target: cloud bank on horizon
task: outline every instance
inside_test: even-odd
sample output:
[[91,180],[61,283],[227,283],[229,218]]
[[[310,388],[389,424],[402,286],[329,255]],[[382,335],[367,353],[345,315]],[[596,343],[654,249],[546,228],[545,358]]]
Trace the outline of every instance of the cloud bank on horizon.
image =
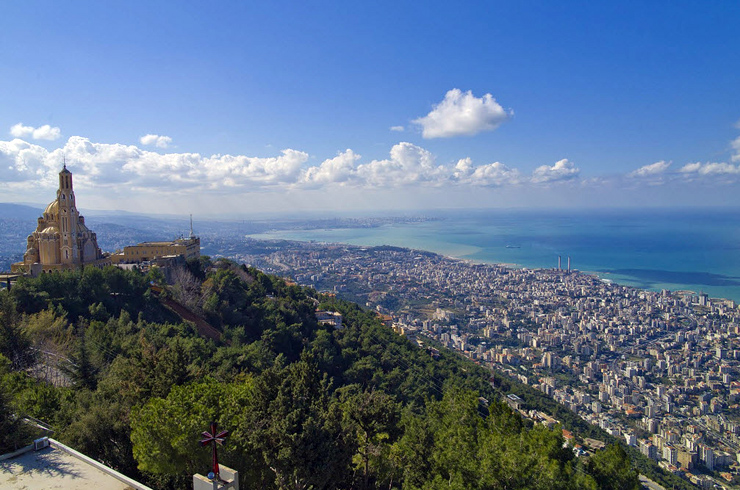
[[[408,188],[427,189],[543,188],[557,186],[652,186],[674,183],[706,182],[736,184],[740,179],[740,150],[740,137],[730,142],[731,152],[729,162],[690,162],[673,169],[671,163],[663,160],[648,164],[624,174],[583,178],[581,169],[566,157],[551,164],[542,162],[529,173],[497,161],[490,163],[476,163],[468,156],[460,156],[457,161],[439,162],[437,156],[427,149],[405,140],[394,144],[385,158],[366,160],[350,148],[317,163],[304,151],[286,148],[276,155],[265,157],[223,154],[203,155],[196,153],[171,151],[173,138],[151,132],[138,138],[140,145],[95,142],[85,136],[71,136],[59,147],[49,149],[37,141],[53,141],[61,138],[61,129],[47,124],[37,127],[17,123],[8,130],[13,139],[0,142],[0,189],[13,190],[54,188],[61,163],[64,159],[76,175],[78,185],[96,189],[124,186],[132,192],[186,194],[196,189],[202,193],[236,193],[248,191],[311,190],[334,187],[370,190]],[[421,128],[423,139],[469,136],[496,129],[513,116],[513,110],[506,110],[488,93],[476,98],[471,91],[451,89],[427,115],[413,120],[412,124]],[[390,126],[391,131],[405,131],[404,126]]]
[[[40,145],[18,138],[0,143],[0,186],[33,186],[54,187],[61,162],[65,160],[81,185],[101,187],[124,184],[134,189],[176,192],[196,187],[208,190],[274,188],[278,187],[311,189],[332,185],[365,188],[393,188],[409,186],[439,187],[448,185],[497,187],[507,185],[555,183],[574,179],[580,171],[574,164],[564,159],[551,166],[543,165],[528,176],[499,162],[476,165],[467,157],[451,164],[437,164],[435,154],[410,142],[400,142],[392,146],[387,158],[361,163],[362,156],[348,149],[315,165],[309,165],[309,153],[293,149],[283,149],[278,156],[256,157],[241,155],[203,155],[196,153],[160,153],[133,145],[98,143],[81,136],[72,136],[61,147],[50,150]],[[142,139],[143,144],[164,148],[153,138]]]
[[[578,181],[582,170],[567,159],[538,166],[530,175],[500,162],[476,164],[468,156],[449,164],[439,164],[434,154],[428,150],[409,142],[399,142],[391,147],[388,157],[362,163],[362,157],[351,149],[347,149],[314,165],[309,164],[309,154],[295,149],[284,149],[277,156],[261,157],[242,155],[203,155],[196,153],[158,152],[131,145],[94,142],[82,136],[70,136],[63,146],[51,150],[20,138],[0,142],[0,187],[21,186],[54,187],[61,163],[64,159],[74,171],[80,184],[92,186],[126,185],[139,190],[145,189],[174,192],[196,187],[209,190],[273,188],[277,187],[308,188],[336,185],[363,188],[418,186],[473,186],[494,187],[524,185],[548,185]],[[639,168],[621,177],[636,180],[668,176],[672,178],[727,177],[740,177],[740,164],[721,162],[689,162],[670,173],[671,162],[659,161]],[[149,135],[141,138],[142,144],[165,149],[171,144],[171,138]]]

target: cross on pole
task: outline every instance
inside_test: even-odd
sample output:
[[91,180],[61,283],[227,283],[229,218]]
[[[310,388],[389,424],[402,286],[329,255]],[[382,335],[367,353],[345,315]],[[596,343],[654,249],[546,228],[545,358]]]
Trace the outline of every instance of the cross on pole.
[[206,431],[202,432],[203,439],[199,440],[202,446],[207,446],[208,444],[212,444],[212,454],[213,474],[215,479],[220,480],[219,468],[217,454],[217,445],[223,445],[224,440],[228,435],[228,431],[222,431],[217,433],[217,423],[211,422],[211,432]]

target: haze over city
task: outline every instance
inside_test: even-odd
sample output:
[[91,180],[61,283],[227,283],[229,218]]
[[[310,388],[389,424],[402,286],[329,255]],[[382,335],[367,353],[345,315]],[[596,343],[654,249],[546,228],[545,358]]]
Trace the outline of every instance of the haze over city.
[[736,2],[666,2],[603,4],[572,2],[462,3],[374,2],[368,5],[280,2],[261,5],[127,2],[123,4],[36,2],[8,2],[0,19],[0,70],[0,189],[3,202],[46,203],[63,161],[73,171],[86,208],[171,213],[195,209],[202,213],[316,210],[366,210],[482,207],[736,206],[740,173],[740,42],[736,30],[740,9]]

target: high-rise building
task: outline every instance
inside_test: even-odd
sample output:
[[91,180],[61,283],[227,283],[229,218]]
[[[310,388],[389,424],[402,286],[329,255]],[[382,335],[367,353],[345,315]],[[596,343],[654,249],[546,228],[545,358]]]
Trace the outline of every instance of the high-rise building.
[[102,267],[111,263],[109,258],[103,254],[98,246],[96,236],[85,224],[84,217],[79,214],[73,187],[72,173],[65,166],[59,174],[59,186],[56,199],[49,204],[37,222],[37,228],[27,239],[27,247],[23,261],[11,265],[11,272],[37,274],[89,266]]

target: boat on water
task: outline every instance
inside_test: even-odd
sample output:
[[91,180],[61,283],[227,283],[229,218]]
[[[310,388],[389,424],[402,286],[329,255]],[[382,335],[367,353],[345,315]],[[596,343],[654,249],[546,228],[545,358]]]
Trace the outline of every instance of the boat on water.
[[507,243],[506,248],[517,249],[522,247],[519,245],[512,245],[508,244]]

